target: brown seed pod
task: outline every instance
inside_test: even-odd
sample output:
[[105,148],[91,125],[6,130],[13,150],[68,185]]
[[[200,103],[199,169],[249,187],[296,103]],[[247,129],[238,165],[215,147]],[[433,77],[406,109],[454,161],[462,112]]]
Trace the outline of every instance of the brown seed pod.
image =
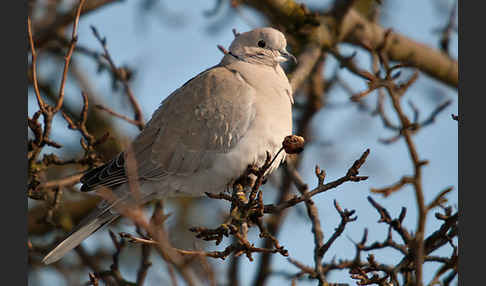
[[282,145],[284,149],[287,154],[296,154],[302,152],[304,148],[303,149],[305,141],[303,137],[295,135],[290,135],[285,137],[283,142]]

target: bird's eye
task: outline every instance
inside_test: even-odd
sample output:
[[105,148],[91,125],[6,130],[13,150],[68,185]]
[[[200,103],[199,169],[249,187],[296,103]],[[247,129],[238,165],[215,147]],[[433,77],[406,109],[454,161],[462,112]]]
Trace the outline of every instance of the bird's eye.
[[259,47],[263,48],[267,45],[266,44],[264,40],[260,40],[257,44]]

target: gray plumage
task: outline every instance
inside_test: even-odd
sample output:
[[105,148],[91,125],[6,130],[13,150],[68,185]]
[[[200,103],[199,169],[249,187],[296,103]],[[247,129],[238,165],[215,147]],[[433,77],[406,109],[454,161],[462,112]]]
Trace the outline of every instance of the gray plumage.
[[[238,34],[220,63],[194,77],[164,100],[144,129],[130,145],[134,155],[143,202],[157,197],[161,198],[180,194],[198,196],[208,192],[217,193],[229,188],[236,179],[241,176],[249,164],[263,165],[268,150],[274,156],[280,148],[284,137],[292,133],[292,123],[291,104],[293,103],[291,87],[280,63],[294,57],[286,51],[286,39],[282,33],[272,28],[260,28],[244,33]],[[81,180],[83,184],[81,191],[92,191],[108,186],[118,198],[117,203],[133,203],[128,187],[126,171],[129,167],[126,153],[120,153],[117,157],[106,164],[88,172]],[[51,263],[56,261],[94,232],[113,221],[118,215],[113,204],[104,201],[69,236],[43,259],[43,263]],[[268,173],[272,172],[286,157],[282,151],[278,158],[270,168]]]

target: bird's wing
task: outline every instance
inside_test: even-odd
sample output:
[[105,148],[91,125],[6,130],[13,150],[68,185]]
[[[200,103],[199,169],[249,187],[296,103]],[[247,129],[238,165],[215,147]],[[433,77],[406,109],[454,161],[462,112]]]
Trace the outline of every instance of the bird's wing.
[[125,165],[125,153],[121,152],[114,158],[107,163],[103,165],[89,171],[85,174],[83,176],[80,180],[83,184],[81,188],[82,192],[91,191],[100,188],[100,187],[113,188],[127,182],[126,172],[124,167]]
[[[210,168],[218,156],[228,152],[239,142],[249,129],[255,116],[254,100],[256,91],[243,79],[239,73],[221,66],[216,66],[196,76],[170,95],[155,112],[145,128],[134,141],[131,146],[135,156],[139,178],[145,179],[159,179],[167,175],[187,175]],[[82,180],[84,190],[91,190],[99,186],[114,186],[127,182],[126,171],[127,164],[119,164],[124,163],[126,154],[122,154],[105,165],[87,173]]]

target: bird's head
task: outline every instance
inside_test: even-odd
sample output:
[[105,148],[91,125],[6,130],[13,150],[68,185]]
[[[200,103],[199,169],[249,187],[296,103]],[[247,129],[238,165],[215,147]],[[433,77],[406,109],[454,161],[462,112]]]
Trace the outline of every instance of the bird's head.
[[297,61],[295,57],[286,50],[287,42],[283,33],[273,28],[267,27],[263,28],[259,28],[240,34],[235,33],[235,38],[229,48],[229,54],[237,59],[251,63],[264,64],[273,66],[290,59],[296,63]]

